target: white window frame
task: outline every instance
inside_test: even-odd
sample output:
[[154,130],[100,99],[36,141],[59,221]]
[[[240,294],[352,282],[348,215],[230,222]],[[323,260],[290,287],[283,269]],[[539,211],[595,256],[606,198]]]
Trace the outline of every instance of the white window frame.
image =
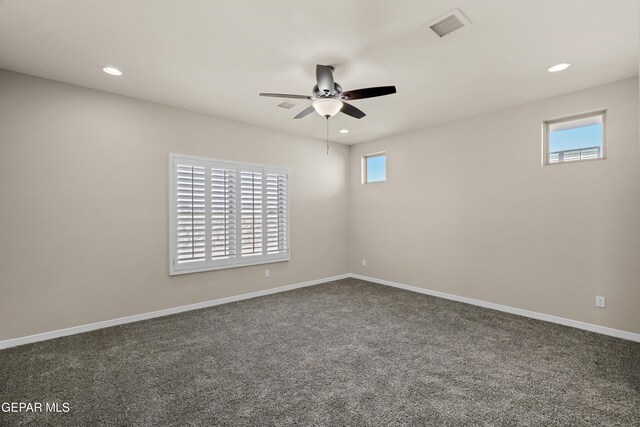
[[[286,167],[272,166],[207,158],[196,156],[169,153],[169,275],[176,275],[272,263],[289,261],[291,249],[291,202],[290,168]],[[177,186],[176,162],[182,160],[195,165],[222,166],[236,170],[236,255],[234,259],[211,260],[210,253],[210,237],[206,240],[207,250],[205,261],[196,266],[179,266],[177,260]],[[255,255],[244,258],[241,255],[242,248],[240,242],[241,226],[240,215],[240,174],[241,170],[261,171],[263,180],[262,191],[262,255]],[[286,219],[285,223],[286,253],[267,254],[266,235],[267,231],[266,208],[266,174],[286,174]],[[206,229],[209,235],[211,217],[206,215],[207,224]],[[207,202],[206,209],[210,212],[211,208],[208,202],[210,195],[207,189]]]
[[[542,130],[542,166],[549,166],[573,163],[577,163],[593,161],[606,160],[607,158],[607,108],[602,108],[596,110],[564,116],[548,120],[543,121]],[[602,116],[602,156],[598,158],[573,160],[565,162],[555,162],[551,163],[549,160],[550,153],[550,149],[549,145],[550,141],[550,129],[552,125],[567,122],[593,117],[597,117]]]
[[[372,153],[362,156],[361,161],[361,172],[362,170],[361,183],[364,184],[375,184],[387,182],[388,178],[388,164],[387,160],[388,160],[386,151],[380,151],[378,152]],[[368,173],[367,170],[368,165],[367,164],[367,160],[370,158],[378,157],[381,156],[385,156],[385,179],[381,181],[368,181],[367,178]]]

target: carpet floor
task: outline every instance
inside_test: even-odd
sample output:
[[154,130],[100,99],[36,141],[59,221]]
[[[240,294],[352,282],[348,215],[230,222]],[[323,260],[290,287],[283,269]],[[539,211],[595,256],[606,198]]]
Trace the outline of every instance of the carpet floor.
[[146,426],[281,425],[352,425],[375,426],[411,425],[440,426],[640,425],[640,344],[540,321],[352,279],[345,280],[8,349],[0,352],[0,402],[69,402],[69,413],[0,413],[0,425]]

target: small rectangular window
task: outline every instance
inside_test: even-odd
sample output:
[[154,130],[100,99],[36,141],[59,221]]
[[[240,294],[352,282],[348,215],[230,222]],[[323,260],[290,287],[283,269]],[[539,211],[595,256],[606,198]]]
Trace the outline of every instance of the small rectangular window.
[[169,227],[170,253],[170,275],[289,260],[289,169],[170,154],[170,223]]
[[383,152],[367,155],[362,158],[362,171],[363,183],[369,183],[382,182],[386,181],[386,153]]
[[606,159],[606,143],[605,139],[606,129],[606,109],[598,111],[565,117],[544,122],[543,161],[545,165],[589,160]]

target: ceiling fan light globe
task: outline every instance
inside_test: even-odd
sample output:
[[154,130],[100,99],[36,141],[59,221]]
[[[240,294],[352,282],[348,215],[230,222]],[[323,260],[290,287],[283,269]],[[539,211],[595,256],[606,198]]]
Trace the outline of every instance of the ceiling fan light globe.
[[313,106],[317,113],[324,117],[331,117],[335,115],[340,111],[343,106],[342,102],[336,99],[330,98],[326,99],[318,99],[313,102]]

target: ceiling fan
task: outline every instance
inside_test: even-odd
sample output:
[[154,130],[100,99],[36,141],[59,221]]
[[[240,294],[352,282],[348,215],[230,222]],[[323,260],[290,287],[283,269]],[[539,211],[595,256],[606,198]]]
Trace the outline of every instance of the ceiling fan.
[[307,99],[313,101],[312,105],[302,111],[293,118],[299,119],[308,115],[315,111],[322,116],[328,118],[333,116],[340,112],[355,118],[360,119],[366,115],[363,111],[344,101],[348,101],[369,98],[387,95],[396,93],[396,86],[389,86],[373,87],[354,90],[344,92],[340,84],[334,81],[333,75],[334,67],[327,65],[322,65],[318,64],[316,67],[316,75],[317,83],[314,87],[311,96],[274,93],[260,93],[259,96],[298,99]]

